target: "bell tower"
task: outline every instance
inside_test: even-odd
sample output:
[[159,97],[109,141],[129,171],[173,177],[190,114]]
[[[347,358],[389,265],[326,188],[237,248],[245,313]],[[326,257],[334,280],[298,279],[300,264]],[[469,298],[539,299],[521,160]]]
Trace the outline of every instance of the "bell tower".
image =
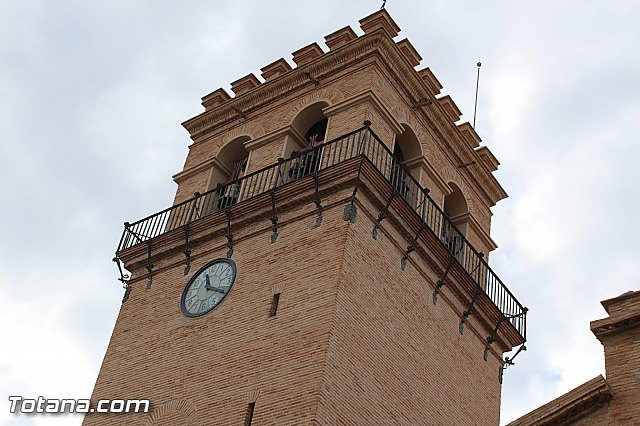
[[84,425],[307,425],[421,424],[434,425],[498,425],[502,372],[512,362],[502,354],[526,343],[526,311],[488,265],[489,253],[497,247],[489,235],[492,205],[508,196],[492,174],[499,164],[469,123],[457,124],[461,114],[450,96],[440,96],[441,85],[429,68],[419,68],[421,56],[406,38],[397,41],[399,28],[384,8],[360,21],[361,36],[348,26],[325,36],[326,51],[315,42],[292,53],[295,68],[282,58],[261,69],[262,80],[251,73],[230,84],[234,96],[219,88],[201,99],[205,111],[183,123],[193,140],[183,170],[173,177],[178,186],[173,206],[135,222],[127,223],[115,255],[126,291],[117,322],[91,399],[148,398],[153,409],[143,414],[88,414]]

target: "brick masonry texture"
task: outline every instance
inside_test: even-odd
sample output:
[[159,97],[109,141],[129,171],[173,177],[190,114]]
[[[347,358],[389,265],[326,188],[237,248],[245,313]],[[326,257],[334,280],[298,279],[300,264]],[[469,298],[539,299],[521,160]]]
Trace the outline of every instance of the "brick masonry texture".
[[[408,243],[402,217],[390,215],[375,241],[370,233],[381,207],[375,187],[357,195],[358,217],[354,223],[344,221],[341,215],[354,190],[334,181],[322,196],[324,223],[315,229],[316,212],[311,199],[313,186],[310,179],[306,187],[279,202],[278,240],[272,245],[269,212],[265,209],[234,228],[234,255],[239,275],[228,296],[212,311],[197,319],[183,317],[178,303],[190,276],[209,260],[226,257],[227,245],[221,225],[192,246],[191,274],[184,276],[183,242],[158,243],[154,248],[153,286],[146,290],[145,252],[126,256],[125,264],[132,274],[130,299],[122,305],[92,398],[143,398],[152,400],[153,413],[142,415],[87,415],[84,425],[242,425],[248,403],[256,402],[252,425],[497,425],[499,421],[500,387],[498,376],[504,344],[494,344],[486,362],[482,357],[486,336],[493,331],[472,314],[463,335],[457,329],[465,305],[445,287],[436,306],[431,302],[435,284],[445,265],[413,253],[405,272],[399,264]],[[174,205],[217,185],[211,180],[213,163],[224,147],[240,138],[250,150],[247,174],[274,163],[285,153],[286,144],[305,132],[292,127],[296,118],[308,107],[321,102],[328,124],[326,141],[352,131],[368,120],[385,145],[392,150],[397,136],[408,126],[415,133],[426,165],[416,168],[414,177],[432,192],[441,207],[452,182],[461,189],[480,231],[469,230],[469,240],[486,254],[495,247],[489,241],[491,206],[507,195],[486,168],[462,169],[457,166],[470,159],[481,160],[437,101],[421,110],[415,102],[435,96],[405,57],[406,53],[388,35],[395,25],[384,9],[363,21],[368,31],[362,36],[349,35],[325,54],[321,52],[263,83],[254,81],[234,98],[219,96],[207,103],[206,112],[184,123],[193,140],[182,171],[173,177],[178,185]],[[281,293],[277,316],[268,316],[274,293]]]

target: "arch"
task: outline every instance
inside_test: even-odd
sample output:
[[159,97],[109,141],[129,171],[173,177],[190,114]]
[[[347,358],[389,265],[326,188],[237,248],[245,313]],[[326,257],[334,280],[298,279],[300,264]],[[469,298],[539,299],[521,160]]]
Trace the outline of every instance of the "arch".
[[398,193],[405,198],[407,202],[415,207],[419,204],[419,191],[417,186],[411,179],[406,176],[406,172],[398,165],[403,164],[408,170],[410,175],[414,178],[416,182],[420,182],[420,171],[422,160],[422,151],[419,140],[412,128],[402,123],[403,132],[396,136],[393,147],[393,165],[391,169],[390,178],[392,184]]
[[459,175],[459,171],[448,166],[444,166],[440,171],[440,176],[444,181],[449,183],[449,189],[451,189],[447,192],[451,194],[452,188],[451,184],[455,184],[461,191],[464,195],[468,210],[471,215],[476,215],[476,208],[474,200],[470,196],[470,189],[460,177]]
[[462,191],[455,183],[449,181],[449,186],[452,190],[452,192],[445,196],[444,205],[444,209],[450,218],[453,218],[465,214],[469,213],[468,205],[465,197]]
[[249,158],[249,153],[245,147],[246,142],[252,139],[248,135],[237,137],[228,143],[220,150],[213,163],[211,170],[207,187],[207,191],[218,188],[215,192],[208,194],[203,201],[204,210],[205,214],[209,214],[221,209],[228,207],[236,203],[240,195],[241,184],[237,181],[244,175]]
[[145,422],[146,426],[167,426],[171,425],[190,426],[196,424],[195,419],[197,412],[197,410],[193,404],[187,400],[183,399],[171,400],[155,408],[152,413]]
[[[323,141],[326,133],[326,126],[327,118],[322,111],[330,104],[324,101],[319,101],[307,106],[298,113],[291,123],[291,127],[301,136],[305,136],[305,142],[308,142],[307,136],[312,136],[308,133],[315,127],[316,133],[320,139],[320,141]],[[321,134],[317,133],[322,130]],[[321,123],[324,123],[324,127]]]
[[459,186],[452,182],[447,183],[451,189],[451,193],[445,195],[444,204],[443,208],[450,220],[452,224],[456,226],[466,238],[467,232],[467,228],[469,217],[469,207],[465,196]]
[[404,156],[404,161],[411,161],[422,157],[423,153],[421,144],[413,129],[408,125],[403,123],[402,126],[404,130],[401,134],[397,135],[394,145],[394,154],[397,148],[400,150]]
[[236,137],[227,143],[221,148],[216,156],[219,162],[233,170],[233,165],[237,160],[248,157],[249,153],[245,147],[245,143],[252,139],[252,137],[248,135],[242,135]]

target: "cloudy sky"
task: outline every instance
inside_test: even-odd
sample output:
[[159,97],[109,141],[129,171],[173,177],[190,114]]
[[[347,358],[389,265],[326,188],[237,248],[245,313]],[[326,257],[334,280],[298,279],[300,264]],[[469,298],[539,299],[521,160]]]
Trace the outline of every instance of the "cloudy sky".
[[[9,415],[7,395],[89,398],[118,312],[122,293],[112,259],[125,220],[135,220],[170,205],[176,188],[170,177],[181,169],[190,139],[179,123],[201,112],[200,97],[268,64],[314,41],[323,45],[323,36],[348,24],[360,33],[357,21],[380,7],[380,1],[168,1],[1,0],[0,5],[0,175],[1,187],[0,287],[0,424],[44,425],[81,423],[81,417]],[[497,175],[510,196],[494,208],[492,236],[500,246],[491,256],[492,267],[529,310],[528,349],[504,375],[502,422],[512,420],[604,371],[602,347],[589,330],[589,321],[606,315],[599,302],[640,286],[639,215],[640,56],[638,52],[640,5],[636,0],[497,1],[451,0],[413,1],[388,0],[387,9],[423,57],[422,66],[429,66],[464,113],[463,120],[472,121],[476,62],[482,61],[477,131],[502,163]]]

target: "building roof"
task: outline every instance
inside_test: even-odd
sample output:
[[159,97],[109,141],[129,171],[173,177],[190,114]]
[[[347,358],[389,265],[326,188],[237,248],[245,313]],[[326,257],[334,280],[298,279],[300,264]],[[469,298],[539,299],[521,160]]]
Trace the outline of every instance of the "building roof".
[[603,376],[599,375],[559,397],[521,417],[513,422],[510,423],[506,426],[525,426],[532,425],[543,426],[560,425],[565,424],[570,421],[575,421],[601,408],[611,399],[612,395],[610,388]]

